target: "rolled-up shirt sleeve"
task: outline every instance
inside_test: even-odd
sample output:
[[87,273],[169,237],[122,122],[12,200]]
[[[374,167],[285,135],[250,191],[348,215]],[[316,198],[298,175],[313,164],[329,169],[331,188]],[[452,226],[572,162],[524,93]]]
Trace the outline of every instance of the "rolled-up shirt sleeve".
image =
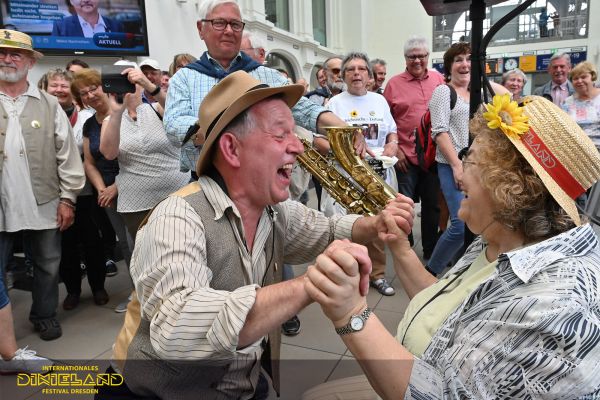
[[171,196],[156,207],[147,223],[139,232],[132,260],[131,272],[141,306],[142,317],[150,321],[150,334],[152,346],[159,356],[166,359],[216,359],[229,360],[237,354],[247,354],[258,350],[260,341],[237,351],[238,338],[247,316],[255,301],[257,285],[249,284],[230,292],[210,288],[212,274],[207,265],[204,227],[199,216],[186,201],[176,196]]
[[75,139],[68,119],[61,107],[57,106],[55,117],[55,145],[59,183],[60,197],[68,199],[75,203],[78,195],[85,183],[85,176],[83,166]]
[[306,263],[315,259],[318,254],[322,253],[325,249],[333,240],[344,239],[351,239],[353,223],[361,216],[353,214],[341,216],[325,217],[323,213],[307,207],[296,201],[289,200],[284,203],[283,212],[287,213],[286,218],[287,223],[286,232],[285,262],[294,265]]

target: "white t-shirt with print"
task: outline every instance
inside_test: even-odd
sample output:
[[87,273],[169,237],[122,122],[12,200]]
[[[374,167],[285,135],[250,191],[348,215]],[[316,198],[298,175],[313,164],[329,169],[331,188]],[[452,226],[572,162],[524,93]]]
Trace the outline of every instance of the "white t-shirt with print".
[[388,103],[382,95],[376,93],[370,92],[363,96],[356,96],[347,92],[343,92],[331,98],[326,107],[340,118],[350,125],[363,127],[363,132],[365,136],[367,144],[370,148],[382,148],[386,142],[386,138],[389,133],[396,133],[396,124],[391,114]]

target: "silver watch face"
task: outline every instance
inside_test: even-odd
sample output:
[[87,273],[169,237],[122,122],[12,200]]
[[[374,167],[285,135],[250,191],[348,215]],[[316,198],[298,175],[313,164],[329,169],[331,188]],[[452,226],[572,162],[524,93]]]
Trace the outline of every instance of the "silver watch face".
[[355,331],[360,331],[364,327],[364,323],[363,319],[359,316],[353,316],[350,321],[350,327]]

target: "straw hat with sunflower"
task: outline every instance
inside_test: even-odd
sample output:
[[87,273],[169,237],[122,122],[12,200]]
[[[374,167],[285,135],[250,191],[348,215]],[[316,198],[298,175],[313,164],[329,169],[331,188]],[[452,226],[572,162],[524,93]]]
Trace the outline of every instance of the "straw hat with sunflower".
[[494,96],[493,103],[484,105],[487,111],[482,114],[489,128],[501,130],[532,167],[553,197],[578,226],[581,222],[575,200],[600,179],[600,156],[594,144],[579,126],[563,111],[551,102],[539,96],[527,96],[520,105],[511,100],[509,94]]

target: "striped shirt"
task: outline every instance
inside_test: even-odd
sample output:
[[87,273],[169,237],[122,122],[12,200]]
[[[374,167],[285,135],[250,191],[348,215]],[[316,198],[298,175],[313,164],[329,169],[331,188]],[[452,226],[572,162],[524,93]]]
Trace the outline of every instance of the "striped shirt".
[[[189,127],[197,122],[200,104],[209,91],[218,83],[219,79],[198,72],[188,68],[181,68],[169,81],[164,117],[165,129],[168,137],[172,144],[181,149],[180,169],[184,172],[191,170],[195,171],[197,160],[199,156],[199,150],[195,148],[191,140],[181,146]],[[306,129],[316,132],[316,124],[318,116],[327,110],[302,96],[297,104],[292,108],[292,113],[296,123]],[[253,77],[270,86],[280,86],[287,85],[288,81],[276,70],[261,66],[248,73]],[[209,56],[208,58],[215,68],[223,70],[219,63]],[[240,60],[239,54],[232,62],[232,66]]]
[[[231,292],[211,289],[211,274],[206,257],[206,232],[200,216],[182,197],[172,196],[161,202],[154,210],[146,225],[139,230],[131,264],[131,273],[141,306],[141,316],[150,322],[150,335],[153,348],[161,358],[197,361],[206,360],[217,363],[237,361],[236,365],[246,365],[248,360],[259,360],[262,353],[261,340],[237,350],[238,338],[247,315],[256,300],[256,289],[260,287],[267,265],[265,251],[247,251],[242,222],[238,209],[217,183],[201,175],[199,183],[215,213],[215,219],[226,218],[234,229],[237,243],[231,252],[239,252],[245,271],[244,277],[245,285]],[[360,217],[353,215],[329,219],[295,201],[285,201],[281,206],[287,225],[285,229],[284,261],[290,264],[298,264],[312,261],[333,239],[350,238],[353,222]],[[252,384],[248,371],[234,367],[224,376],[219,385],[228,385],[225,391],[231,392],[231,382],[235,382],[240,398],[252,397]],[[253,249],[263,249],[273,227],[272,219],[279,216],[265,209],[258,223]]]
[[[415,359],[405,399],[484,399],[511,398],[585,399],[600,398],[600,249],[596,235],[589,225],[584,225],[533,245],[499,256],[495,273],[481,283],[447,319],[436,333],[421,359]],[[448,274],[454,274],[468,267],[483,249],[483,243],[480,239],[471,245],[464,256]]]

